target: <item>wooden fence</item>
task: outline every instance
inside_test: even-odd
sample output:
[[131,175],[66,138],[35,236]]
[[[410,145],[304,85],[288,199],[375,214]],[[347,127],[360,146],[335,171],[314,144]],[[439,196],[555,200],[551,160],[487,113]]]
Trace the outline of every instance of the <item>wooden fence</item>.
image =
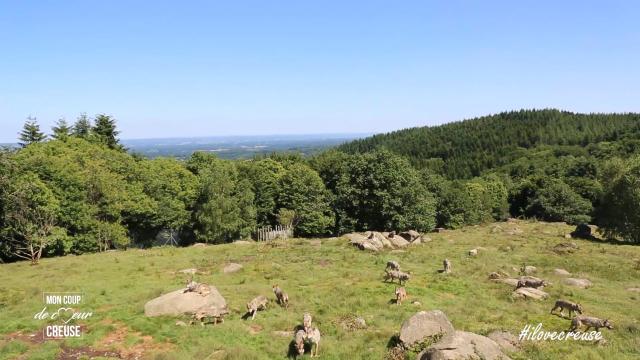
[[254,238],[258,241],[268,241],[280,238],[285,239],[293,236],[293,225],[285,226],[277,225],[274,227],[268,226],[257,229],[254,233]]

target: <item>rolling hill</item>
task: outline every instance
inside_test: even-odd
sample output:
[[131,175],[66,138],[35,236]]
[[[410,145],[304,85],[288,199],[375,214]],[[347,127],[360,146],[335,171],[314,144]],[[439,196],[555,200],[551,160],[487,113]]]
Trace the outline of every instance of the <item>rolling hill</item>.
[[407,157],[416,168],[436,168],[450,178],[462,179],[480,175],[483,171],[507,164],[520,156],[524,150],[546,145],[564,147],[578,147],[585,148],[603,142],[618,142],[622,151],[635,152],[640,146],[640,114],[635,113],[615,114],[583,114],[551,109],[543,110],[525,110],[506,112],[437,126],[410,128],[360,139],[339,146],[340,150],[350,153],[365,152],[381,148],[385,148]]

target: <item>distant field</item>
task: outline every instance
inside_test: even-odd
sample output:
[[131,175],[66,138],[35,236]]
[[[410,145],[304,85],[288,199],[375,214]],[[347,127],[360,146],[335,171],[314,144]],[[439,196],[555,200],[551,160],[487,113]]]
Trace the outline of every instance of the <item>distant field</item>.
[[191,138],[148,139],[130,140],[122,140],[123,145],[133,152],[138,153],[152,158],[160,156],[182,158],[187,158],[194,152],[199,151],[212,152],[224,159],[243,159],[250,158],[258,154],[269,154],[273,152],[293,152],[310,155],[327,148],[339,145],[358,138],[366,136],[365,134],[319,134],[317,135],[279,135],[257,136],[230,136]]
[[[351,247],[345,239],[294,240],[244,245],[235,244],[185,248],[166,247],[149,250],[131,250],[43,260],[37,267],[24,262],[0,265],[0,359],[54,359],[64,351],[70,353],[118,358],[179,359],[254,359],[285,358],[291,338],[278,332],[290,331],[301,322],[303,312],[310,311],[323,335],[320,359],[383,359],[391,338],[398,332],[403,321],[419,310],[440,309],[446,313],[456,329],[486,334],[499,328],[517,334],[527,324],[542,323],[547,330],[566,330],[571,322],[548,313],[557,298],[566,298],[582,303],[586,314],[612,319],[615,330],[603,330],[607,345],[572,342],[550,342],[526,343],[522,351],[510,354],[513,359],[637,359],[640,352],[640,294],[626,289],[640,286],[640,247],[578,240],[579,249],[573,254],[559,255],[550,250],[556,243],[569,241],[562,236],[573,229],[565,224],[517,221],[466,228],[429,235],[433,241],[396,253],[370,254]],[[195,280],[215,285],[227,300],[231,313],[222,325],[177,327],[175,318],[146,318],[142,310],[145,302],[164,293],[181,288],[186,278],[179,270],[194,267],[202,271]],[[87,332],[82,339],[71,341],[41,341],[37,335],[45,323],[32,318],[42,307],[42,291],[83,291],[88,301],[82,308],[94,311],[94,317],[82,322]],[[503,270],[514,276],[523,264],[537,266],[539,276],[551,282],[549,299],[542,301],[511,300],[511,286],[488,281],[488,272]],[[261,293],[274,300],[270,286],[276,282],[289,293],[291,304],[288,311],[273,305],[266,311],[259,312],[255,321],[241,320],[246,302]],[[395,285],[382,282],[383,270],[388,259],[394,259],[413,274],[407,286],[410,300],[399,306],[391,304]],[[553,272],[553,268],[562,268],[593,281],[593,287],[584,290],[567,286]],[[353,316],[363,316],[368,326],[365,330],[350,331],[343,328],[341,322]],[[229,262],[238,262],[245,268],[236,274],[222,274],[222,267]],[[453,262],[453,274],[443,275],[436,273],[445,257]],[[467,250],[479,246],[485,247],[475,259],[468,257]]]

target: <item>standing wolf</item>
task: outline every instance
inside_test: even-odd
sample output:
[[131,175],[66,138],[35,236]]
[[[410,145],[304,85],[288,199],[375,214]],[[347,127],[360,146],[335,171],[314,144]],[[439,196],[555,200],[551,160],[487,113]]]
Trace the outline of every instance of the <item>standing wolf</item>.
[[259,295],[259,296],[253,299],[248,303],[246,305],[247,311],[248,309],[248,314],[251,314],[252,321],[254,319],[258,310],[265,310],[268,302],[268,299],[264,296],[263,295]]
[[384,279],[385,282],[389,280],[393,281],[392,282],[396,279],[398,280],[400,285],[402,285],[403,281],[405,282],[409,280],[411,276],[407,273],[401,271],[395,270],[385,270],[385,274]]
[[303,327],[305,331],[306,332],[308,332],[310,330],[312,323],[312,318],[311,314],[307,313],[304,313],[303,316]]
[[398,262],[396,261],[390,260],[389,262],[388,260],[385,270],[389,270],[389,269],[393,270],[400,271],[400,266]]
[[396,304],[401,305],[402,301],[407,299],[407,293],[405,288],[403,287],[399,287],[401,288],[396,288],[395,292],[396,298]]
[[600,328],[614,329],[612,323],[607,319],[600,319],[598,318],[579,315],[572,319],[572,324],[569,331],[573,331],[578,330],[580,326],[585,325],[586,327],[585,332],[588,331],[593,326],[598,332]]
[[449,259],[444,259],[443,264],[443,272],[446,273],[451,273],[451,261],[450,263]]
[[321,335],[319,329],[317,328],[311,328],[307,333],[307,338],[311,344],[311,357],[318,357],[319,345],[321,339]]
[[579,314],[583,314],[583,309],[581,305],[577,303],[575,303],[565,300],[560,299],[556,301],[554,306],[549,313],[553,314],[555,310],[560,309],[560,311],[559,315],[564,318],[564,313],[562,312],[566,309],[570,310],[569,311],[569,317],[571,318],[573,312],[575,312]]
[[280,305],[286,308],[288,308],[288,304],[289,300],[288,295],[277,285],[279,284],[275,284],[274,286],[273,284],[273,291],[276,297],[276,302]]

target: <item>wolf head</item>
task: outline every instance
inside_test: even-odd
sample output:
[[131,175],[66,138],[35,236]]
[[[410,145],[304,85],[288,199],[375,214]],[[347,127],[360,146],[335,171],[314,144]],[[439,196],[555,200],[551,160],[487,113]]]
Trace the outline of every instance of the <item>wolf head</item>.
[[583,308],[582,305],[578,303],[577,305],[576,303],[575,311],[580,314],[584,313],[583,312]]
[[604,319],[603,326],[606,327],[608,329],[613,329],[613,325],[607,318],[605,321]]

